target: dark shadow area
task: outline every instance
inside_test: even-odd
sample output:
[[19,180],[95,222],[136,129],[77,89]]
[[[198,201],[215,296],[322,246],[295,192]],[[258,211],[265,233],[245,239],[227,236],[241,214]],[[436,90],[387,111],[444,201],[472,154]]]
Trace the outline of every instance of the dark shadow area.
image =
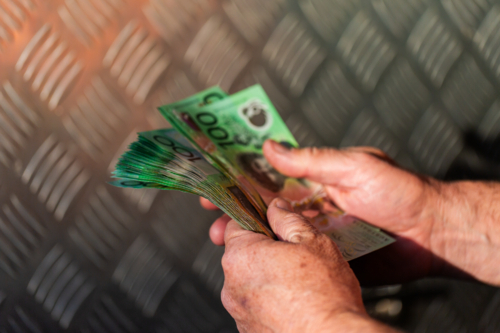
[[447,180],[500,180],[500,136],[493,139],[484,139],[476,132],[471,130],[464,133],[463,139],[465,143],[464,148],[454,161],[443,178]]
[[[377,251],[351,261],[350,265],[363,286],[363,299],[368,313],[374,318],[404,330],[416,332],[500,332],[500,289],[478,282],[459,269],[448,264],[437,258],[432,259],[433,255],[410,240],[397,237],[397,242]],[[500,181],[500,137],[485,139],[475,131],[471,130],[463,133],[464,148],[455,159],[442,179],[448,181],[469,180]],[[444,268],[437,273],[430,268],[430,262],[435,259]],[[384,287],[373,287],[379,285],[387,285]]]
[[497,332],[490,329],[499,323],[495,318],[500,317],[500,309],[497,305],[500,294],[498,289],[478,281],[460,269],[443,260],[409,239],[392,235],[398,240],[389,246],[348,262],[362,285],[362,295],[366,309],[371,317],[403,330],[414,332]]
[[395,243],[351,261],[349,263],[357,277],[363,287],[368,287],[399,284],[417,280],[428,277],[446,277],[473,281],[474,279],[468,274],[455,266],[436,256],[428,250],[411,240],[388,233],[397,240]]

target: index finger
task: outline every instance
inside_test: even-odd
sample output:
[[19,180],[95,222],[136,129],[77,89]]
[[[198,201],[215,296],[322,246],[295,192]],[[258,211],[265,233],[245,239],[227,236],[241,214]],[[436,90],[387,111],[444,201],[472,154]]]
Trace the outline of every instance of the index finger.
[[306,178],[323,184],[334,185],[338,185],[341,180],[355,169],[357,165],[352,160],[352,153],[331,148],[317,148],[313,147],[301,148],[293,148],[289,149],[278,143],[269,139],[263,144],[263,153],[268,162],[279,172],[289,177],[300,178]]
[[239,226],[238,223],[233,220],[230,220],[227,225],[224,236],[224,240],[226,248],[237,247],[245,247],[252,244],[263,241],[274,241],[270,238],[262,234],[251,231],[246,230]]

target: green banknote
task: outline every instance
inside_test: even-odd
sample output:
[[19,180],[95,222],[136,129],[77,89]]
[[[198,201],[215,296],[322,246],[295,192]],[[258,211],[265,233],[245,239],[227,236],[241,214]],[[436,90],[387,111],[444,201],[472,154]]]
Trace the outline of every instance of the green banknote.
[[296,212],[301,213],[320,229],[335,241],[346,259],[350,260],[392,243],[393,239],[378,229],[347,215],[335,206],[328,198],[322,185],[307,180],[287,177],[276,171],[263,156],[262,147],[265,140],[272,139],[290,147],[298,147],[298,144],[266,94],[260,85],[256,85],[208,104],[186,104],[159,108],[168,119],[175,119],[171,124],[182,132],[189,132],[191,140],[201,149],[221,163],[246,187],[254,187],[266,203],[279,196],[285,198],[291,202]]
[[337,244],[346,260],[353,259],[392,243],[393,239],[377,228],[346,214],[335,206],[327,196],[322,185],[308,180],[286,177],[275,170],[263,156],[262,147],[265,140],[272,139],[290,147],[299,146],[260,85],[256,85],[230,96],[217,87],[210,88],[181,101],[160,107],[160,111],[175,129],[161,130],[140,133],[137,141],[131,144],[130,149],[119,159],[114,176],[118,179],[111,184],[121,187],[171,189],[194,194],[207,198],[239,223],[243,228],[275,237],[267,223],[266,214],[267,204],[275,197],[282,197],[291,202],[296,212],[303,215]]
[[111,184],[121,187],[144,188],[153,188],[177,190],[202,196],[208,199],[237,221],[245,228],[263,233],[271,237],[275,237],[268,225],[267,220],[260,215],[238,184],[214,167],[174,129],[166,129],[139,133],[139,138],[129,146],[129,150],[120,158],[113,174],[118,179]]
[[[265,140],[271,139],[291,147],[299,146],[260,85],[256,85],[213,103],[205,105],[187,105],[167,109],[163,109],[163,114],[169,114],[169,119],[176,119],[175,127],[184,131],[186,127],[190,128],[191,133],[196,133],[191,136],[201,149],[212,156],[230,166],[230,169],[243,184],[246,180],[253,186],[264,199],[267,204],[274,198],[278,196],[284,197],[292,201],[296,207],[307,208],[322,191],[322,186],[303,180],[286,177],[274,170],[263,156],[262,147]],[[210,140],[210,144],[203,143]]]
[[238,172],[232,164],[225,159],[223,155],[216,153],[216,147],[210,138],[204,133],[192,122],[187,113],[181,111],[185,109],[192,110],[216,103],[229,97],[225,92],[218,87],[212,87],[180,101],[160,107],[159,110],[162,114],[170,123],[175,128],[202,154],[208,162],[235,181],[248,197],[261,216],[265,219],[266,215],[267,207],[258,191],[252,186],[248,182],[244,176]]

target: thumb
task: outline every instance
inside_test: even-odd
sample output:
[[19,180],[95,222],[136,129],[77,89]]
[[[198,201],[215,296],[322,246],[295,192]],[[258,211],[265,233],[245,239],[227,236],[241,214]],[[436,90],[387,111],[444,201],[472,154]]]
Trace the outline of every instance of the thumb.
[[338,185],[342,178],[355,169],[363,161],[358,161],[352,160],[357,156],[364,156],[361,154],[354,154],[348,151],[343,151],[331,148],[314,148],[290,149],[272,140],[267,140],[263,147],[264,154],[266,158],[273,167],[281,173],[287,176],[297,178],[306,178],[313,181],[328,185]]
[[286,201],[280,198],[276,198],[269,205],[267,213],[269,224],[279,239],[285,241],[293,243],[301,243],[308,242],[316,238],[320,233],[317,228],[310,224],[304,217],[293,212],[290,204]]

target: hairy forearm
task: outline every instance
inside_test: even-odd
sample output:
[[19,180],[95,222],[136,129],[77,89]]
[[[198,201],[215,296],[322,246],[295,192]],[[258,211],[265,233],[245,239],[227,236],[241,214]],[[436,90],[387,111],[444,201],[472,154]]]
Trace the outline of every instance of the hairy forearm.
[[500,285],[500,225],[500,183],[488,182],[455,182],[451,183],[440,183],[438,191],[438,198],[435,202],[436,216],[433,226],[431,243],[432,251],[450,265],[442,266],[442,273],[446,275],[455,268],[477,279],[490,284]]

